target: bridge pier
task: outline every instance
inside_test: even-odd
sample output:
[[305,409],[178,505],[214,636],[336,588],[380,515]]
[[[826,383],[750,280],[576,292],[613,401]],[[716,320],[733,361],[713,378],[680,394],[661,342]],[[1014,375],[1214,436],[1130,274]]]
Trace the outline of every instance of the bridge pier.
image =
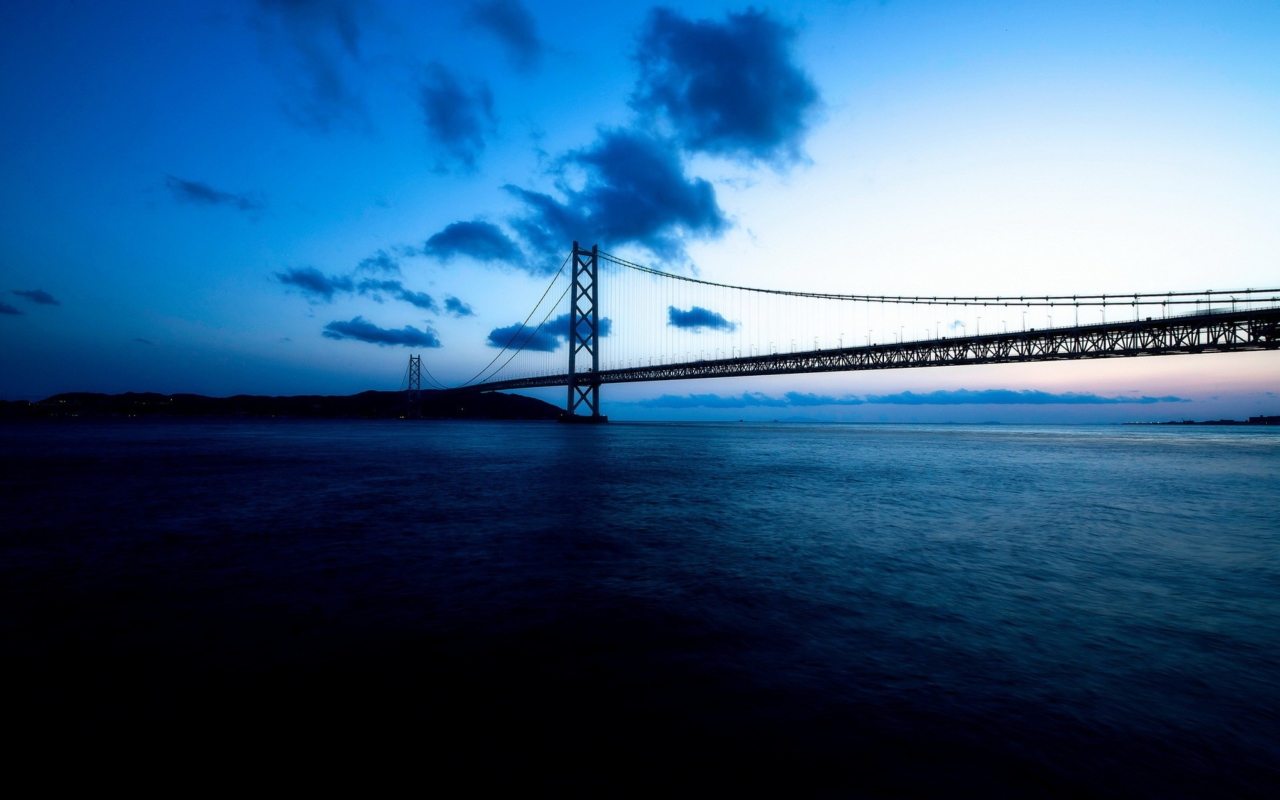
[[[576,240],[573,244],[569,319],[569,359],[566,412],[561,418],[562,422],[605,423],[608,419],[599,412],[599,315],[598,244],[588,250],[582,249]],[[581,372],[578,368],[578,356],[580,352],[589,359],[589,367]],[[579,414],[578,409],[585,405],[589,414]]]

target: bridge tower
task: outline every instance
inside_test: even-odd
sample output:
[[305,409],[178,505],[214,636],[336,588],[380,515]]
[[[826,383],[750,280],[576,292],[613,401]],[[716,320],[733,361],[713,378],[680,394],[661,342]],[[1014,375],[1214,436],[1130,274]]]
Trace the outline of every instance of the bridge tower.
[[421,355],[409,355],[407,394],[406,400],[407,402],[406,417],[415,417],[420,413],[421,383]]
[[[599,315],[598,244],[585,251],[576,240],[573,244],[569,325],[569,345],[568,392],[565,422],[604,422],[608,419],[599,413],[599,349],[598,345]],[[578,354],[590,359],[589,368],[578,371]],[[578,415],[577,410],[585,404],[590,415]]]

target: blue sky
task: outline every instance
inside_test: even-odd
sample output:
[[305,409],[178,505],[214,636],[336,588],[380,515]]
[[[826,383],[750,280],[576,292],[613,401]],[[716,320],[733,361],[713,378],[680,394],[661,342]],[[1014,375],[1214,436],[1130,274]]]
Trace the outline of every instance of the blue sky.
[[[447,382],[465,379],[491,357],[493,334],[523,318],[546,285],[546,266],[576,226],[608,250],[717,281],[769,287],[896,294],[1155,291],[1280,286],[1280,6],[1273,3],[966,3],[918,2],[654,5],[495,1],[424,4],[367,0],[231,0],[202,3],[49,3],[0,7],[0,397],[33,399],[68,390],[292,394],[397,389],[410,351]],[[606,387],[605,412],[624,418],[776,418],[789,393],[810,398],[782,415],[847,420],[1106,421],[1280,413],[1280,354],[1268,353]],[[691,76],[767,76],[768,88],[750,104],[678,91]],[[908,393],[937,402],[869,402]]]

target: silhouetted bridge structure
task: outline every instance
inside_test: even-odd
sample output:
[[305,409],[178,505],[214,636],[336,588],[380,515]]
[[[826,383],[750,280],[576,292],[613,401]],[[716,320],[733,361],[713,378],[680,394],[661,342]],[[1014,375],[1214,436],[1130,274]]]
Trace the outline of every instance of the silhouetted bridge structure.
[[[1280,289],[1085,295],[939,297],[824,294],[732,286],[659,271],[576,244],[564,264],[525,323],[493,332],[490,344],[500,348],[492,363],[464,385],[449,388],[427,374],[439,389],[456,394],[567,386],[566,420],[599,422],[599,387],[605,384],[928,367],[1235,352],[1280,349]],[[622,296],[602,307],[600,262],[614,266]],[[625,322],[655,310],[664,311],[665,336]],[[420,357],[411,357],[408,378],[411,405],[420,390]],[[845,345],[845,330],[857,330],[859,321],[866,325],[866,344]],[[523,365],[525,373],[498,378],[523,354],[542,361]],[[567,367],[553,368],[561,338],[568,344]],[[982,317],[1000,320],[1003,330],[982,334]],[[1074,315],[1070,326],[1052,326],[1054,313]],[[605,346],[611,335],[635,338],[611,349]],[[926,308],[937,318],[931,331],[919,318]],[[1027,315],[1048,320],[1048,326],[1027,328]],[[1022,326],[1008,331],[1008,314],[1021,314]],[[563,277],[567,283],[557,299],[547,304]],[[813,337],[813,349],[796,349],[796,343]],[[530,324],[544,306],[548,309],[539,325]],[[895,320],[886,320],[885,308],[896,310]],[[553,319],[567,297],[567,312]],[[948,321],[944,337],[942,316],[960,317]],[[785,352],[779,352],[779,341],[792,343]]]

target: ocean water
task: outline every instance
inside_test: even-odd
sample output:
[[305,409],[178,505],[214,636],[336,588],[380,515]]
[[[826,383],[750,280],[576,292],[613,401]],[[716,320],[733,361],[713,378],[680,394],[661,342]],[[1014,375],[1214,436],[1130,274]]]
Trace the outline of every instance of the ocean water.
[[1280,789],[1280,430],[1208,428],[744,424],[560,424],[373,421],[116,421],[0,425],[0,642],[12,690],[7,717],[34,732],[94,743],[127,737],[232,742],[312,742],[327,752],[416,753],[413,763],[437,779],[462,773],[477,787],[490,782],[547,783],[608,794],[639,783],[670,788],[770,787],[800,795],[1276,796]]

